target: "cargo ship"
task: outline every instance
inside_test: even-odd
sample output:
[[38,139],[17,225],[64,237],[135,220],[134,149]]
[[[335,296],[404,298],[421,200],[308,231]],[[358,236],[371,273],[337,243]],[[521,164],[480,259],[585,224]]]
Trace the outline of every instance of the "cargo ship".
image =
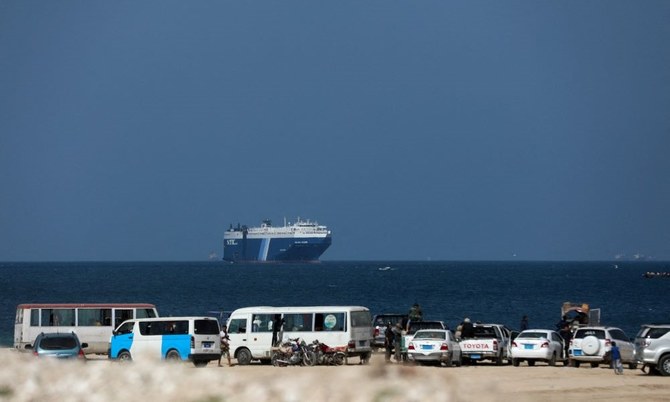
[[326,226],[320,225],[317,222],[298,218],[296,222],[292,223],[285,221],[283,226],[272,226],[271,220],[265,219],[259,227],[249,227],[239,224],[235,227],[230,227],[224,234],[224,255],[223,260],[230,262],[318,262],[320,257],[331,244],[331,233]]

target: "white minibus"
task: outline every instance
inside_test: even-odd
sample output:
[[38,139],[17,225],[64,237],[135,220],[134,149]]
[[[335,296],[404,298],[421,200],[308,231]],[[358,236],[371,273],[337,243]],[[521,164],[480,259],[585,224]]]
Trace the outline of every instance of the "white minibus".
[[218,360],[221,354],[220,341],[220,327],[217,319],[212,317],[160,317],[162,318],[138,319],[125,321],[113,332],[110,342],[109,359],[125,361],[130,360],[173,360],[192,361],[196,367],[202,367],[207,365],[209,361]]
[[17,305],[14,334],[14,349],[25,350],[27,345],[32,345],[39,333],[75,332],[82,343],[87,343],[88,347],[83,350],[87,354],[104,354],[108,353],[110,337],[114,328],[127,319],[157,317],[156,307],[152,304],[141,303],[71,304],[36,303]]
[[261,306],[240,308],[232,312],[227,322],[231,355],[236,358],[240,365],[247,365],[253,360],[270,361],[273,342],[277,343],[290,338],[302,338],[307,344],[316,340],[346,353],[347,357],[359,356],[362,362],[367,362],[371,356],[372,326],[369,308],[357,306],[317,306],[295,307],[273,307]]

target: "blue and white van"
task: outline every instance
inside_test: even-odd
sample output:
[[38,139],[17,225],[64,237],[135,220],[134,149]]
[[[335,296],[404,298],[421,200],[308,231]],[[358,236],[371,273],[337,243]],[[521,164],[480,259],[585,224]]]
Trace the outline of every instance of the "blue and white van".
[[135,319],[125,321],[115,329],[111,337],[110,344],[109,359],[124,361],[133,360],[173,360],[192,361],[196,367],[202,367],[207,365],[209,361],[218,360],[221,352],[220,341],[220,331],[218,319],[210,317],[164,317],[160,318]]

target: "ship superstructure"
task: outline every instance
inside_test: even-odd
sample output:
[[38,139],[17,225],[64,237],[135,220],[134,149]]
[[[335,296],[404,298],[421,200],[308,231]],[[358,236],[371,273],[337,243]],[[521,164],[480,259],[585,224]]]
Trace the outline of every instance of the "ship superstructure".
[[259,227],[249,227],[239,224],[235,227],[231,227],[224,234],[224,260],[232,262],[317,262],[319,258],[331,244],[331,232],[326,226],[320,225],[315,221],[298,219],[293,223],[284,222],[284,226],[272,226],[271,220],[265,219]]

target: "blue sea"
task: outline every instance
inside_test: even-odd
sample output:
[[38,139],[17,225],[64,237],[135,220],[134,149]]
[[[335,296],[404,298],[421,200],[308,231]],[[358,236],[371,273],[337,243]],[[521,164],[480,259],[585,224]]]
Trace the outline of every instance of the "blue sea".
[[644,279],[643,274],[648,271],[661,272],[670,271],[670,262],[420,262],[394,261],[334,262],[326,261],[315,264],[229,264],[221,262],[74,262],[0,263],[0,347],[11,346],[16,305],[23,303],[147,302],[155,304],[160,315],[205,315],[212,311],[230,311],[241,307],[259,305],[360,305],[368,307],[374,313],[407,312],[413,303],[420,303],[425,319],[444,320],[453,330],[466,316],[476,321],[501,323],[518,330],[521,316],[528,315],[531,328],[552,328],[559,321],[562,302],[587,303],[593,308],[601,308],[601,322],[622,328],[629,336],[634,336],[642,324],[654,322],[670,322],[670,278]]

